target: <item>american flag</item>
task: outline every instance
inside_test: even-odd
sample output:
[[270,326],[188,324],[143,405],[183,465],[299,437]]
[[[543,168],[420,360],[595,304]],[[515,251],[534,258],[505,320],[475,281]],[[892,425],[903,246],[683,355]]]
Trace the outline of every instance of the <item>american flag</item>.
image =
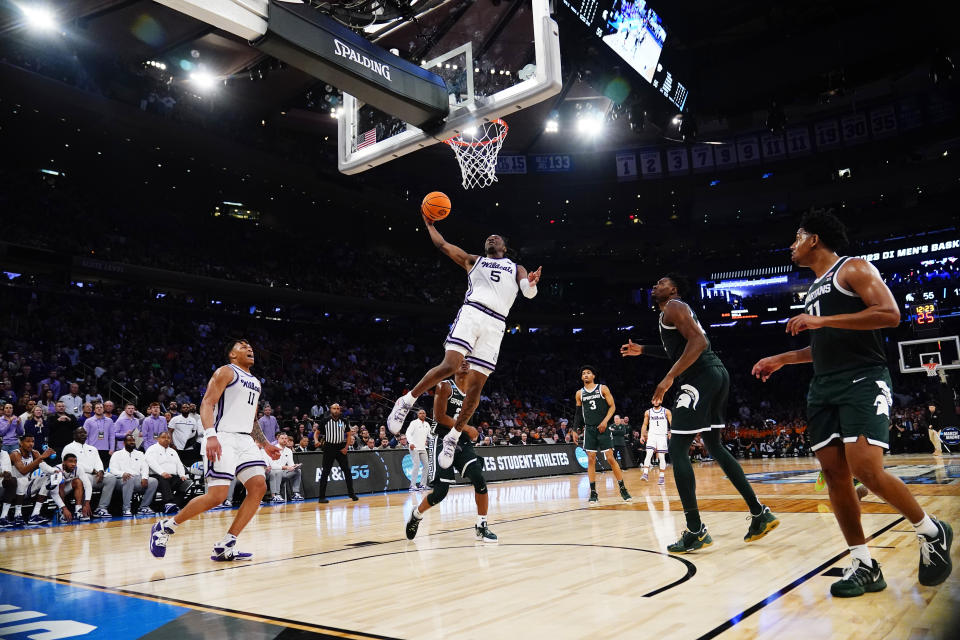
[[377,143],[376,136],[376,127],[362,134],[358,137],[357,146],[358,150],[370,145]]

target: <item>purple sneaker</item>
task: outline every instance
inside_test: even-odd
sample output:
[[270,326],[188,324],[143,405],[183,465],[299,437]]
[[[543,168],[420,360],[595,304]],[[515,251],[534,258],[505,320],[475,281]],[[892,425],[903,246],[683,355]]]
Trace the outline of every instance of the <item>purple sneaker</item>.
[[159,520],[153,527],[151,531],[150,546],[150,551],[154,557],[161,558],[165,556],[166,549],[169,537],[175,533],[173,529],[165,526],[165,520]]

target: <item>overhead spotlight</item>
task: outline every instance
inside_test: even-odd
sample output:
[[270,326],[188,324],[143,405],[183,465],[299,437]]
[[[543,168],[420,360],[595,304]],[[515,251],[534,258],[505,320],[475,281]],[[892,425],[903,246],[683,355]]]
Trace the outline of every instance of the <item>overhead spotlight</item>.
[[602,133],[603,127],[603,118],[602,114],[598,114],[594,115],[586,115],[578,119],[577,124],[577,128],[579,132],[586,135],[597,136]]
[[545,129],[544,129],[546,133],[555,133],[559,131],[559,124],[558,120],[554,119],[548,119],[545,125]]
[[52,31],[58,29],[58,24],[55,15],[49,7],[32,5],[34,6],[24,6],[20,7],[25,19],[27,25],[31,28],[38,31]]
[[765,125],[766,129],[773,133],[777,133],[782,132],[787,122],[786,116],[782,107],[778,102],[774,100],[771,103]]
[[198,71],[190,74],[189,78],[192,84],[197,88],[204,91],[209,91],[215,87],[217,80],[213,75],[203,71]]

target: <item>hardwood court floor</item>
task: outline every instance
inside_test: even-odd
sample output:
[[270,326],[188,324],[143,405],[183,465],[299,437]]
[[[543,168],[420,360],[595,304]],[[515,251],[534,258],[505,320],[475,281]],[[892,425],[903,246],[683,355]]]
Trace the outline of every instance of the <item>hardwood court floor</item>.
[[[264,508],[240,538],[241,548],[256,554],[252,562],[223,565],[209,561],[211,544],[220,538],[234,512],[213,512],[180,527],[162,561],[150,556],[146,543],[152,518],[0,533],[0,569],[51,578],[62,583],[171,602],[293,628],[343,637],[533,639],[638,637],[681,638],[950,638],[949,616],[960,610],[960,569],[940,587],[921,587],[916,580],[919,552],[911,525],[871,495],[863,503],[863,521],[873,555],[882,563],[888,589],[850,600],[832,599],[827,589],[835,577],[823,575],[850,563],[825,493],[815,492],[816,463],[812,458],[743,462],[759,496],[781,518],[781,526],[762,540],[745,545],[746,515],[741,502],[714,462],[696,465],[701,511],[716,544],[700,552],[674,558],[663,551],[683,527],[682,512],[669,468],[666,487],[640,481],[639,470],[625,474],[633,503],[620,501],[611,474],[600,476],[601,506],[588,509],[586,474],[491,484],[489,521],[501,544],[483,546],[473,541],[474,505],[471,487],[454,488],[441,506],[430,511],[413,543],[405,540],[402,528],[419,494],[364,495],[358,503],[342,500]],[[927,509],[960,529],[960,455],[937,464],[932,456],[898,456],[886,458]],[[959,540],[952,557],[960,561]]]

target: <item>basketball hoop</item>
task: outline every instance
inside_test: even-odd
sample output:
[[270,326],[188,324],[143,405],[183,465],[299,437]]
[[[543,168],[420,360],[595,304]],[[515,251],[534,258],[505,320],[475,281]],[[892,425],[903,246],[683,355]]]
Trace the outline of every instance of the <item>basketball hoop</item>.
[[462,172],[462,185],[465,190],[473,187],[484,188],[497,181],[496,172],[497,157],[508,131],[508,125],[500,118],[480,124],[475,130],[465,130],[458,135],[443,141],[453,149]]
[[929,363],[923,363],[922,366],[926,369],[928,377],[934,377],[938,375],[939,364],[935,362],[931,362]]

